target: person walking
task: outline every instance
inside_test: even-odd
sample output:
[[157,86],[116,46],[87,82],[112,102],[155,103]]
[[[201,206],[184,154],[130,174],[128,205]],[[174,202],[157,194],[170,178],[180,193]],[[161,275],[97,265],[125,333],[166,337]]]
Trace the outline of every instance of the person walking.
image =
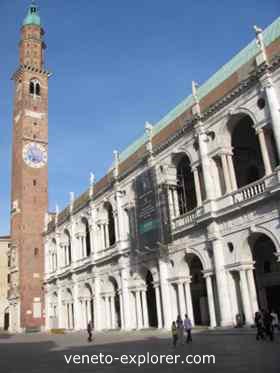
[[176,322],[177,328],[178,340],[181,345],[185,344],[184,343],[184,328],[183,321],[180,315],[178,315]]
[[177,326],[174,320],[172,323],[171,331],[172,337],[172,341],[173,347],[176,347],[178,338],[178,336]]
[[273,309],[271,313],[272,314],[270,314],[272,318],[272,325],[273,331],[274,333],[277,328],[279,331],[279,319],[277,314]]
[[263,340],[265,339],[264,334],[264,327],[262,314],[258,311],[256,312],[255,313],[255,320],[254,318],[255,324],[257,329],[256,340],[260,340],[259,339]]
[[88,342],[92,342],[92,332],[93,326],[91,321],[90,320],[87,326],[88,340]]
[[192,342],[192,323],[187,314],[185,315],[184,324],[184,328],[187,335],[186,339],[186,343]]
[[272,324],[273,319],[271,315],[268,311],[265,311],[263,315],[264,329],[266,334],[270,339],[272,342],[274,339],[274,333],[273,329]]

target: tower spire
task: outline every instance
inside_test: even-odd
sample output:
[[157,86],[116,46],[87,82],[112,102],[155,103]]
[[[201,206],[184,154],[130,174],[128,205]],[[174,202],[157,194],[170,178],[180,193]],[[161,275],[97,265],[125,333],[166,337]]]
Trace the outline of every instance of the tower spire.
[[35,0],[32,0],[32,1],[28,8],[27,14],[23,22],[23,26],[30,25],[36,25],[41,27],[41,21],[39,13],[39,8],[36,3]]

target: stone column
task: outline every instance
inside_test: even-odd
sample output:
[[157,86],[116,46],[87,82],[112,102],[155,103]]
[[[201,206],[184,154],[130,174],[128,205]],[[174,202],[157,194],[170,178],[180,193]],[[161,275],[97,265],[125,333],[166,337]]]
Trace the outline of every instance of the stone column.
[[[79,293],[78,284],[74,282],[73,291],[73,307],[74,311],[73,320],[73,327],[77,330],[79,329],[80,325],[80,315],[78,311],[79,307],[79,298],[78,300]],[[72,313],[72,310],[71,311]]]
[[137,329],[141,329],[143,328],[142,315],[141,305],[140,296],[140,292],[138,289],[136,292],[136,301],[137,317]]
[[53,305],[51,305],[50,300],[51,300],[49,294],[49,286],[47,285],[45,285],[45,322],[45,330],[49,330],[49,329],[53,328],[53,326],[51,322],[50,323],[50,318],[54,316],[53,307]]
[[[85,320],[84,307],[84,303],[83,299],[80,299],[79,303],[79,307],[80,321],[79,329],[84,329],[86,323]],[[77,326],[78,328],[78,325]]]
[[106,328],[109,329],[110,329],[111,325],[110,326],[111,322],[110,317],[110,311],[109,298],[106,294],[105,297],[105,305],[106,321]]
[[[123,295],[121,290],[119,290],[118,295],[119,293],[120,307],[120,315],[121,321],[120,319],[121,323],[121,329],[125,329],[124,311],[123,306]],[[115,326],[118,327],[118,325]]]
[[48,273],[52,273],[53,272],[52,265],[52,260],[51,253],[49,250],[47,254],[48,260]]
[[[71,264],[79,259],[77,251],[76,252],[77,243],[76,234],[77,236],[76,227],[75,221],[73,217],[74,216],[70,217],[70,228],[69,228],[71,247],[71,263],[70,262],[69,258],[69,254],[67,251],[68,257],[68,264]],[[68,239],[67,241],[67,247],[69,244]]]
[[67,249],[67,247],[64,243],[62,247],[63,249],[63,256],[64,260],[63,267],[66,266],[67,266],[68,262]]
[[223,171],[225,182],[226,189],[226,193],[229,193],[231,190],[231,183],[229,169],[228,165],[227,158],[226,154],[221,154],[221,158]]
[[116,187],[115,196],[116,200],[117,218],[117,223],[116,227],[118,231],[118,237],[120,241],[126,240],[125,239],[125,226],[124,228],[125,221],[124,216],[124,212],[121,206],[121,193],[118,189],[118,183],[116,183]]
[[68,327],[69,329],[73,329],[73,322],[72,307],[72,303],[67,303],[67,313],[68,323]]
[[212,170],[212,167],[210,159],[208,155],[208,146],[207,148],[208,137],[207,135],[202,128],[202,124],[200,121],[199,125],[198,135],[199,149],[199,150],[201,161],[203,176],[204,183],[205,185],[206,199],[211,199],[215,198],[215,190],[214,183],[211,170]]
[[253,269],[248,269],[247,272],[247,277],[249,290],[251,303],[252,315],[254,315],[259,309],[257,295],[255,283],[255,279],[253,273]]
[[87,298],[84,302],[84,310],[86,322],[86,328],[89,321],[88,306],[88,302]]
[[94,259],[96,259],[96,253],[98,250],[98,232],[96,222],[96,212],[94,204],[94,202],[90,202],[90,213],[91,217],[89,225],[90,234],[91,250],[94,256]]
[[186,304],[187,308],[186,306],[188,316],[190,319],[192,323],[192,325],[195,325],[194,318],[193,308],[191,292],[190,285],[190,279],[189,279],[185,282],[184,286],[185,290]]
[[227,157],[228,162],[229,170],[231,181],[232,190],[234,191],[238,189],[236,178],[234,166],[233,161],[232,155],[230,154],[228,154]]
[[98,245],[96,249],[97,252],[99,252],[103,250],[104,250],[105,247],[104,232],[103,224],[102,223],[98,225]]
[[114,329],[116,328],[115,315],[116,317],[115,312],[115,305],[114,296],[110,296],[110,301],[111,317],[111,328]]
[[198,170],[196,166],[193,170],[195,186],[196,197],[197,201],[197,205],[198,207],[202,205],[202,197],[200,183],[198,172]]
[[240,270],[240,279],[241,293],[243,308],[247,325],[249,325],[253,324],[252,312],[251,307],[249,294],[248,287],[247,279],[246,275],[245,270]]
[[236,280],[234,276],[235,271],[229,271],[228,273],[227,271],[227,276],[229,288],[231,303],[231,309],[232,319],[233,325],[236,325],[236,315],[240,313],[240,312],[237,300],[236,285]]
[[265,171],[265,175],[268,175],[272,173],[272,169],[268,151],[265,139],[263,128],[260,128],[257,130],[257,134],[260,146],[262,157],[264,164]]
[[104,249],[109,248],[110,244],[109,237],[109,224],[107,223],[103,225],[104,233],[104,245],[105,243]]
[[121,279],[122,293],[123,313],[124,324],[121,327],[127,330],[131,329],[131,323],[130,306],[130,302],[128,286],[128,276],[129,276],[127,268],[122,268],[121,271]]
[[77,234],[76,236],[77,252],[77,259],[82,259],[84,256],[83,250],[83,246],[81,234]]
[[88,299],[87,307],[88,321],[89,321],[93,322],[92,318],[91,309],[91,299]]
[[178,290],[179,303],[180,313],[181,318],[184,319],[184,316],[186,312],[184,291],[183,284],[183,283],[179,281],[177,284]]
[[62,266],[63,268],[63,255],[60,244],[60,240],[58,236],[57,235],[56,242],[57,258],[57,270],[61,268]]
[[71,319],[72,325],[72,329],[75,329],[75,314],[74,303],[71,303],[71,317],[72,315]]
[[212,242],[213,250],[213,254],[215,267],[215,271],[217,284],[218,298],[220,311],[221,321],[221,326],[228,326],[232,325],[231,315],[231,311],[229,295],[226,273],[224,266],[224,256],[223,249],[224,251],[223,241],[219,238],[215,238]]
[[146,296],[146,292],[145,290],[141,290],[142,305],[143,309],[143,320],[144,328],[148,328],[149,326],[148,314],[147,301]]
[[169,205],[170,217],[172,221],[175,217],[175,213],[173,197],[173,192],[171,187],[169,187],[168,190],[168,197]]
[[[115,210],[113,212],[114,223],[115,229],[115,238],[116,242],[119,242],[120,240],[120,230],[119,221],[118,212],[119,211]],[[108,234],[108,243],[109,241],[109,232]],[[109,224],[108,226],[108,233],[109,231]]]
[[137,317],[136,300],[136,296],[135,292],[131,292],[133,291],[129,292],[129,306],[131,311],[130,324],[131,329],[136,329],[137,327]]
[[100,331],[102,328],[102,324],[101,326],[102,320],[101,322],[102,316],[101,304],[100,287],[100,279],[99,277],[95,277],[94,282],[94,328],[96,331]]
[[178,291],[177,284],[175,283],[168,283],[168,291],[170,295],[170,316],[172,321],[176,320],[177,317],[180,312],[178,304]]
[[69,315],[69,309],[68,302],[67,304],[64,300],[64,310],[65,320],[64,318],[65,322],[64,320],[65,326],[65,328],[68,329],[70,328]]
[[271,74],[267,71],[264,76],[260,78],[261,83],[265,91],[267,99],[268,106],[271,118],[271,122],[275,140],[278,156],[279,160],[280,158],[280,125],[279,127],[280,119],[280,107],[275,87],[271,77]]
[[163,305],[163,309],[164,327],[169,330],[172,322],[172,318],[170,306],[171,304],[170,299],[170,295],[168,283],[168,271],[167,264],[164,260],[164,259],[159,258],[159,262],[160,282],[162,299]]
[[207,293],[208,305],[210,317],[210,326],[211,328],[215,328],[217,326],[216,317],[215,307],[214,300],[213,290],[212,279],[212,275],[208,274],[204,275],[204,276],[206,280]]
[[59,285],[59,280],[57,280],[58,282],[58,292],[57,290],[58,297],[58,328],[63,328],[65,327],[64,324],[63,305],[62,304],[62,288],[60,284]]
[[155,285],[156,302],[157,310],[158,328],[161,329],[163,328],[162,315],[161,298],[160,289],[158,284],[156,287]]
[[174,205],[174,211],[175,217],[178,217],[179,215],[179,206],[178,193],[176,188],[172,189],[172,190]]

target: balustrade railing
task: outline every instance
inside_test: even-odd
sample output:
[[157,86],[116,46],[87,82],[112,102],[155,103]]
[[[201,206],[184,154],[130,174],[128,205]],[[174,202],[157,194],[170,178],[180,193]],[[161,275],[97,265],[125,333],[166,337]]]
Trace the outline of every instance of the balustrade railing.
[[173,221],[175,230],[177,228],[183,227],[182,226],[190,224],[195,223],[197,216],[197,208],[196,208],[192,210],[178,217],[176,217]]
[[251,199],[255,197],[260,194],[262,194],[265,190],[265,181],[263,180],[261,180],[246,186],[239,189],[234,193],[233,192],[233,197],[234,203],[239,202],[240,202]]
[[[222,210],[229,207],[239,203],[253,199],[262,194],[269,188],[268,183],[271,178],[271,174],[269,177],[263,178],[255,182],[245,186],[235,191],[220,197],[216,199],[215,207],[215,211]],[[198,218],[205,213],[204,204],[201,208],[196,208],[184,214],[173,219],[172,224],[172,229],[176,231],[182,227],[190,226],[196,223]]]

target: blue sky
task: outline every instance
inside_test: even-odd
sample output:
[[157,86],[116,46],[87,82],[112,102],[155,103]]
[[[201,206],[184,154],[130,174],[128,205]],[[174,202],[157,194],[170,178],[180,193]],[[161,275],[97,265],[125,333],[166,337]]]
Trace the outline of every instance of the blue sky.
[[[280,15],[279,0],[194,1],[178,0],[167,1],[161,0],[122,0],[118,1],[108,0],[38,0],[41,17],[46,32],[45,39],[48,47],[46,53],[46,67],[54,73],[49,83],[49,208],[53,210],[56,202],[62,209],[68,202],[70,190],[79,195],[88,187],[90,170],[99,178],[107,171],[112,162],[114,149],[121,150],[143,133],[144,121],[155,123],[191,92],[191,80],[202,83],[222,65],[254,38],[252,27],[255,23],[264,28]],[[12,115],[13,84],[9,78],[18,65],[18,52],[19,30],[29,4],[29,0],[0,0],[0,235],[9,233],[10,180],[11,172]]]

